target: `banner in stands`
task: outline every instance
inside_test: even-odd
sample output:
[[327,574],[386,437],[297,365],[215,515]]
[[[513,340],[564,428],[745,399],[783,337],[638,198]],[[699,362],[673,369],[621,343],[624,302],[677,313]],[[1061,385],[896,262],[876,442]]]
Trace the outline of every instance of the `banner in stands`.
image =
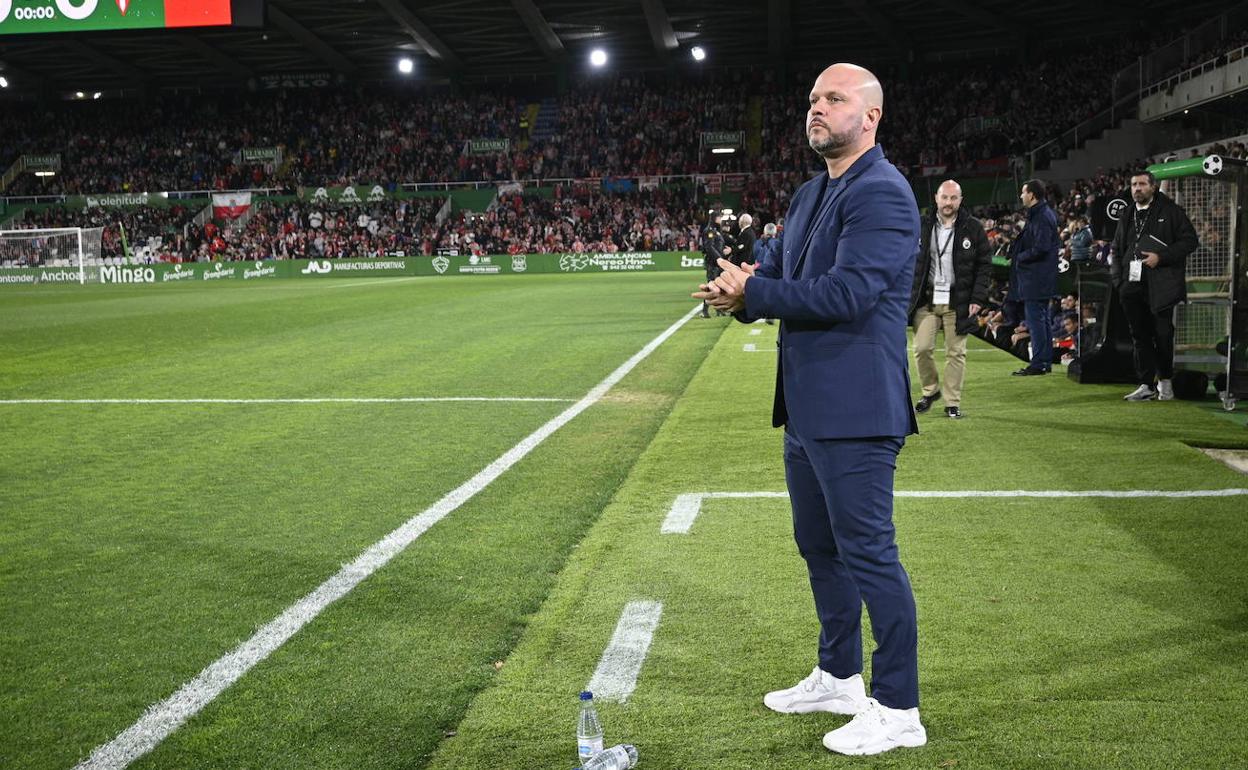
[[326,204],[356,205],[364,203],[383,201],[397,197],[394,193],[388,191],[380,185],[366,186],[332,187],[299,187],[298,194],[301,199]]
[[141,193],[133,194],[127,193],[68,196],[58,203],[48,205],[63,207],[69,209],[106,208],[168,207],[173,204],[192,207],[199,207],[207,204],[207,198],[183,198],[171,201],[167,193]]
[[261,147],[257,148],[243,148],[241,151],[241,160],[245,163],[275,163],[280,162],[282,154],[281,149],[276,147]]
[[218,219],[227,219],[232,220],[241,218],[250,209],[252,200],[252,192],[234,192],[232,193],[213,193],[212,198],[213,218]]
[[294,89],[327,88],[342,78],[329,72],[306,72],[304,73],[292,73],[261,75],[259,79],[262,89],[267,90]]
[[469,140],[465,143],[464,154],[471,155],[492,155],[509,152],[510,146],[510,140],[506,138],[479,138]]
[[168,206],[168,197],[146,193],[132,194],[121,193],[123,194],[110,194],[75,196],[66,197],[63,205],[67,208],[122,208],[154,206]]
[[[701,272],[704,268],[701,254],[693,252],[625,252],[621,253],[594,253],[428,256],[410,257],[400,254],[371,259],[275,260],[168,264],[100,265],[98,277],[90,283],[145,285],[191,282],[248,282],[271,279],[365,278],[415,276],[473,276],[539,274],[623,273],[671,271]],[[77,268],[24,268],[0,268],[0,286],[48,283],[78,283]]]
[[[199,0],[193,3],[182,0],[17,0],[0,0],[0,35],[77,32],[100,30],[119,30],[216,26],[227,26],[237,23],[255,24],[260,21],[261,3],[257,0],[241,3],[236,0]],[[231,6],[237,7],[243,19],[236,19]]]
[[744,131],[704,131],[701,135],[702,146],[716,148],[727,148],[742,149],[744,140]]
[[[56,154],[30,154],[22,156],[21,160],[22,168],[26,171],[34,172],[49,171],[59,171],[62,167],[62,156],[58,153]],[[1,5],[4,0],[0,0]]]

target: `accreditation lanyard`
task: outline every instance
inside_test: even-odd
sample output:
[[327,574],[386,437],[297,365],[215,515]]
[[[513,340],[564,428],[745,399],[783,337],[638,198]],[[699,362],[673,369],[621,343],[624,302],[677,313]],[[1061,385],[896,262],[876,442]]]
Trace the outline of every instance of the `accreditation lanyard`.
[[933,296],[932,305],[945,305],[949,304],[951,276],[946,275],[944,269],[944,261],[946,253],[951,251],[952,242],[956,234],[956,225],[949,228],[949,234],[942,245],[940,239],[941,226],[938,219],[933,226],[932,238],[937,247],[935,262],[935,278],[933,288]]
[[1149,222],[1155,207],[1151,204],[1145,211],[1142,222],[1138,208],[1134,211],[1133,216],[1134,239],[1130,250],[1131,260],[1128,265],[1128,282],[1140,282],[1143,278],[1143,264],[1138,251],[1138,245],[1148,227]]

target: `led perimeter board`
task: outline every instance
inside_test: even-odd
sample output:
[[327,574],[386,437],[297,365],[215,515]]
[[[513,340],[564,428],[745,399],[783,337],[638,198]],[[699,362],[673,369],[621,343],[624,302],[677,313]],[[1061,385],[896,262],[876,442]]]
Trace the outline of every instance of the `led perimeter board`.
[[263,0],[0,0],[0,36],[36,33],[66,33],[108,30],[128,30],[220,26],[263,26]]

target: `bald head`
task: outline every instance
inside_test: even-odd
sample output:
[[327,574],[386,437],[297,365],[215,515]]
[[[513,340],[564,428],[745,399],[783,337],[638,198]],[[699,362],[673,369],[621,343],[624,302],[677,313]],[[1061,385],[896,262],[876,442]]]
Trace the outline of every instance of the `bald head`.
[[883,93],[878,78],[866,68],[851,63],[837,63],[825,69],[818,77],[810,93],[806,127],[810,146],[830,163],[839,158],[854,159],[874,145],[876,133],[883,109]]
[[838,63],[832,65],[825,70],[823,74],[832,73],[836,76],[842,77],[854,84],[853,87],[858,90],[867,106],[873,106],[883,110],[883,91],[878,79],[871,71],[861,66],[850,63]]
[[939,187],[935,196],[937,211],[942,220],[949,222],[956,218],[962,201],[962,191],[960,185],[955,181],[951,179],[943,182]]

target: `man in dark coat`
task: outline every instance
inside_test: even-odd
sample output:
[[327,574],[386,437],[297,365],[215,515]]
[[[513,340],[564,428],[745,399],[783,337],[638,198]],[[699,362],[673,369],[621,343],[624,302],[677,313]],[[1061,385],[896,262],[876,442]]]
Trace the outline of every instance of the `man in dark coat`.
[[[708,283],[718,277],[721,271],[717,263],[718,259],[729,256],[732,252],[724,240],[719,217],[714,217],[707,225],[704,235],[703,244],[704,265]],[[709,318],[708,305],[704,300],[701,311],[701,318]],[[718,316],[723,312],[717,311]]]
[[739,266],[744,263],[754,262],[754,248],[757,238],[755,231],[752,226],[753,222],[752,216],[748,214],[742,214],[738,220],[740,229],[737,235],[736,244],[732,254],[729,258],[734,264]]
[[752,251],[753,261],[756,266],[760,266],[766,259],[772,248],[772,242],[775,238],[777,233],[777,226],[773,223],[769,223],[763,227],[762,235],[755,243]]
[[[944,399],[946,417],[961,419],[960,399],[965,367],[966,335],[977,328],[976,314],[987,301],[991,267],[991,250],[985,231],[978,220],[960,209],[962,194],[960,186],[954,179],[941,183],[935,198],[936,213],[922,219],[920,248],[917,256],[910,305],[910,316],[915,328],[915,357],[922,387],[922,395],[915,407],[917,413],[926,413],[937,399]],[[943,386],[933,358],[938,328],[944,326],[946,361]]]
[[1060,241],[1054,210],[1047,204],[1047,192],[1041,180],[1031,180],[1025,183],[1020,193],[1020,200],[1026,208],[1027,221],[1022,232],[1010,247],[1011,269],[1008,298],[1013,301],[1021,301],[1024,306],[1024,318],[1031,335],[1031,358],[1027,366],[1012,373],[1016,376],[1047,375],[1051,369],[1052,343],[1048,309],[1049,302],[1056,293]]
[[1143,171],[1131,177],[1131,192],[1134,203],[1121,217],[1114,239],[1110,275],[1125,311],[1133,342],[1134,360],[1139,387],[1123,398],[1131,401],[1174,398],[1171,382],[1173,371],[1174,340],[1173,307],[1186,299],[1186,258],[1199,247],[1199,237],[1184,210],[1158,189],[1157,180],[1151,172]]

